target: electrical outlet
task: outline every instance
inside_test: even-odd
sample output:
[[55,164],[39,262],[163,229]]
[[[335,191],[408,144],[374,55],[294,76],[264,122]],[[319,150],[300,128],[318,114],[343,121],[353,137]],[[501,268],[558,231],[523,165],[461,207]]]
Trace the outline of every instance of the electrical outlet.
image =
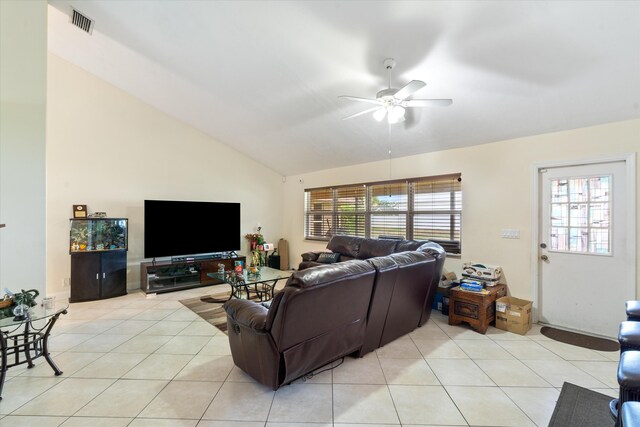
[[70,285],[70,279],[69,277],[65,277],[63,280],[63,287],[69,287]]

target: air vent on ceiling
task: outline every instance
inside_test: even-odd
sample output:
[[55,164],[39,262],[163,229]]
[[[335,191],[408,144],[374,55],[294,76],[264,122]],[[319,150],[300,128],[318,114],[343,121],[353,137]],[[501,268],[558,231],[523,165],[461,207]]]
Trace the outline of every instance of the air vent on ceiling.
[[94,21],[77,11],[77,10],[73,9],[72,12],[73,12],[71,21],[73,25],[74,25],[86,32],[86,33],[90,34],[92,33]]

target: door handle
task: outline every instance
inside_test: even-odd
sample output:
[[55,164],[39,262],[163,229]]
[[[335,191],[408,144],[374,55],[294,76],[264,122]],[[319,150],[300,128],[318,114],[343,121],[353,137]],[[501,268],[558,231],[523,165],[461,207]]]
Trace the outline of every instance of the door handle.
[[102,276],[103,280],[106,276],[106,273],[103,272]]
[[99,280],[99,273],[96,273],[96,280]]
[[541,255],[540,259],[544,261],[549,261],[549,259],[547,255]]

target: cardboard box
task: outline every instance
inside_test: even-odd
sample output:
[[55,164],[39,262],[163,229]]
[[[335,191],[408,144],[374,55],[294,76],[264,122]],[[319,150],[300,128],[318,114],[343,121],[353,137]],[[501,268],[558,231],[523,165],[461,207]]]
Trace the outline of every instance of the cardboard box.
[[495,319],[496,328],[523,335],[532,328],[532,317],[531,313],[532,305],[532,301],[506,296],[496,300],[496,321]]

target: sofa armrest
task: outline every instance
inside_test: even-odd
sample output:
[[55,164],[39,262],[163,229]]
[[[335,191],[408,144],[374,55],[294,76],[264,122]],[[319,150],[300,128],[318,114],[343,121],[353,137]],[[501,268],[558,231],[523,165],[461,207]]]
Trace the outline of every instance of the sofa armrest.
[[314,261],[316,261],[321,253],[325,252],[327,251],[309,251],[311,252],[306,252],[301,254],[301,255],[303,262]]
[[260,304],[248,300],[236,299],[231,299],[224,304],[224,309],[229,317],[239,324],[259,332],[265,332],[266,321],[268,312],[268,309]]

